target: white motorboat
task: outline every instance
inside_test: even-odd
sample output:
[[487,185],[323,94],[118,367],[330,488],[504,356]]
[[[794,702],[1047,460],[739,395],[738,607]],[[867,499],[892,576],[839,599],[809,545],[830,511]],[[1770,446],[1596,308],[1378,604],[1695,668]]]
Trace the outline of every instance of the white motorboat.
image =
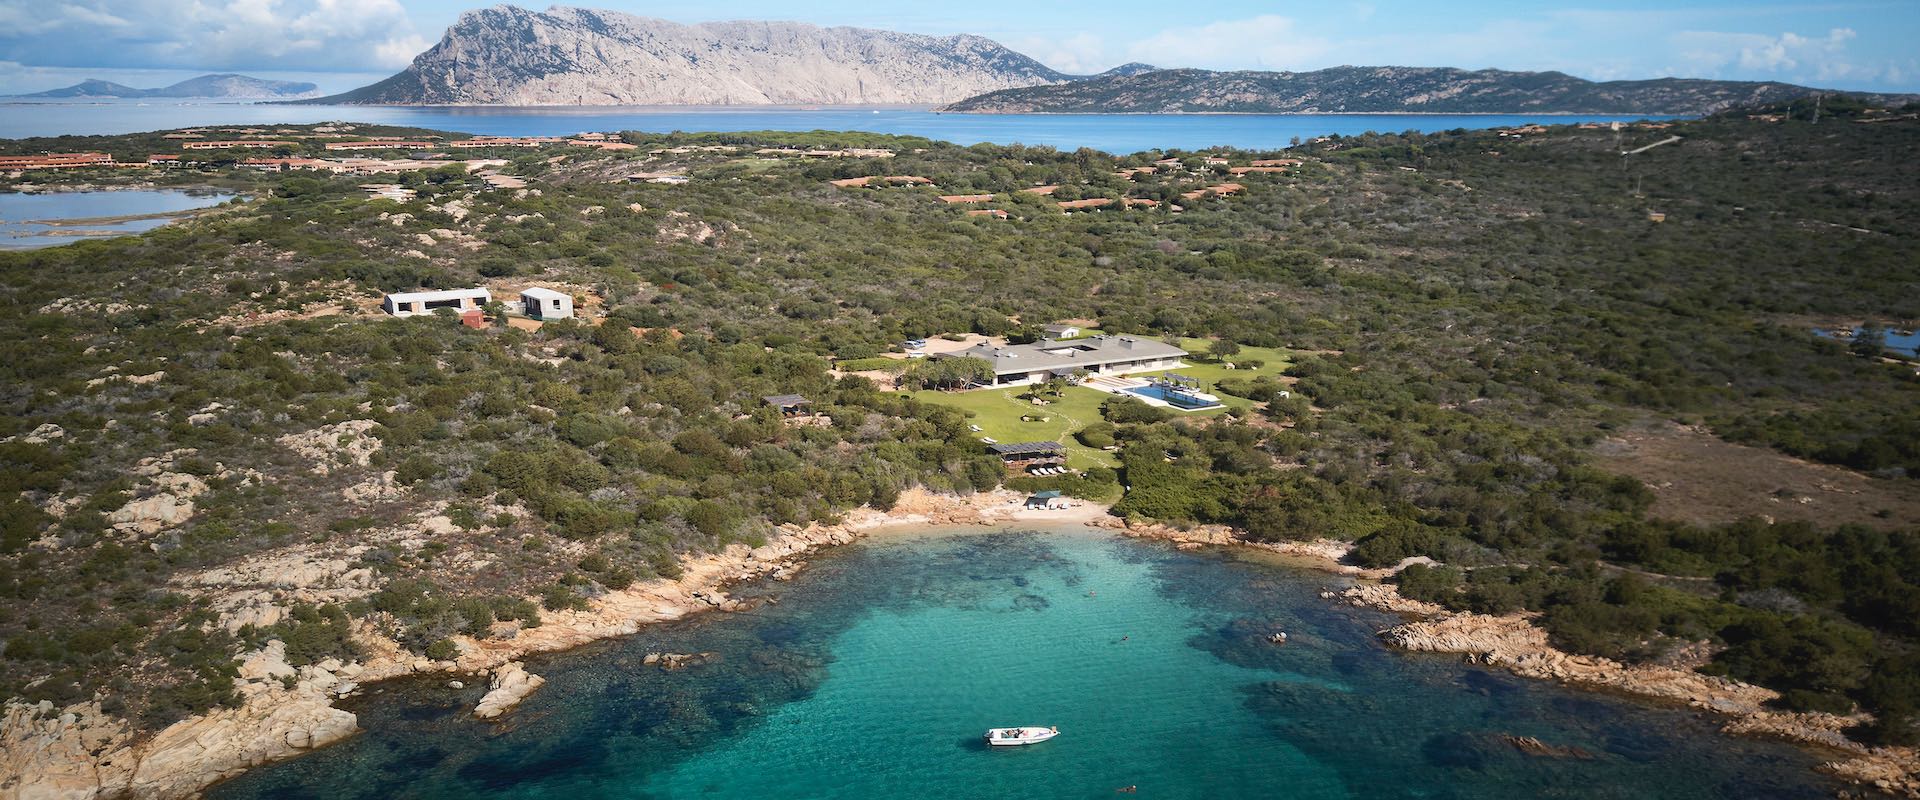
[[1035,744],[1046,741],[1059,735],[1057,727],[1028,726],[1009,728],[991,728],[986,733],[986,740],[990,746],[1021,746]]

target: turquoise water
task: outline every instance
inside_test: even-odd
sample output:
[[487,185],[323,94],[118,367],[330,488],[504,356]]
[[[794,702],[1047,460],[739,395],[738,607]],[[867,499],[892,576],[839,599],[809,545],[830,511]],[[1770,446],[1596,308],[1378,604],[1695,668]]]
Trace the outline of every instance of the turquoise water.
[[[735,592],[771,601],[753,611],[688,620],[529,664],[550,682],[501,724],[468,717],[483,689],[449,690],[444,678],[397,683],[353,706],[368,733],[307,757],[254,771],[210,792],[214,798],[1010,798],[1113,797],[1124,786],[1158,798],[1823,797],[1831,792],[1808,755],[1786,745],[1721,737],[1709,717],[1557,688],[1463,665],[1455,657],[1403,654],[1381,647],[1373,633],[1393,618],[1319,599],[1338,578],[1211,553],[1187,553],[1079,528],[1057,531],[927,535],[851,547],[822,557],[797,580]],[[987,726],[1058,725],[1061,737],[1034,747],[990,750],[979,739]],[[1523,756],[1498,738],[1507,733],[1585,750],[1587,759]],[[641,663],[646,652],[714,652],[714,661],[672,672]],[[1289,631],[1285,647],[1267,643],[1268,632]]]
[[1199,149],[1218,145],[1270,150],[1287,146],[1292,137],[1310,139],[1321,135],[1507,127],[1535,122],[1564,123],[1639,119],[1631,116],[1450,115],[1006,115],[936,114],[920,107],[726,108],[702,107],[551,107],[547,108],[347,106],[238,104],[80,104],[15,103],[0,108],[0,138],[70,135],[110,135],[204,125],[302,124],[341,120],[508,136],[567,135],[583,131],[640,131],[851,130],[920,136],[967,145],[981,143],[1048,145],[1064,149],[1084,147],[1123,154],[1159,148]]
[[27,249],[65,244],[94,236],[49,235],[50,231],[65,230],[108,231],[121,235],[143,232],[167,223],[170,219],[162,218],[108,222],[87,222],[62,228],[38,223],[46,221],[77,220],[134,215],[180,212],[217,205],[234,196],[229,194],[167,190],[131,190],[123,191],[24,193],[0,193],[0,249]]
[[1163,401],[1180,408],[1187,409],[1196,409],[1217,407],[1220,403],[1202,401],[1170,392],[1159,386],[1146,386],[1127,389],[1131,393]]

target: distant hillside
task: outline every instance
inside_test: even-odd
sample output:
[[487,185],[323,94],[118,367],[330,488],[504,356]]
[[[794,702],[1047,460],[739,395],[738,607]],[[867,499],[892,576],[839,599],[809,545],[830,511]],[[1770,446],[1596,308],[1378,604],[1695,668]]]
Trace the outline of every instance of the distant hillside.
[[141,89],[107,81],[90,79],[69,87],[21,95],[15,97],[40,99],[129,98],[292,98],[310,94],[318,89],[314,83],[269,80],[234,74],[211,74],[189,79],[162,88]]
[[[689,25],[609,11],[555,6],[542,13],[505,5],[465,12],[440,41],[399,74],[370,86],[311,102],[425,105],[692,105],[944,103],[994,90],[1079,80],[988,39],[970,35],[941,37],[845,27],[823,28],[803,23],[743,21]],[[1105,74],[1124,75],[1152,67],[1132,63]]]
[[[1742,106],[1790,100],[1817,90],[1790,84],[1666,78],[1653,80],[1594,82],[1555,72],[1470,71],[1448,68],[1345,66],[1309,72],[1214,71],[1179,69],[1098,78],[1080,82],[995,91],[943,106],[942,111],[984,113],[1545,113],[1698,115]],[[1882,102],[1900,102],[1917,96],[1861,95]]]
[[314,93],[318,87],[312,83],[269,80],[234,74],[213,74],[194,78],[152,91],[149,97],[240,98],[269,97],[295,97]]
[[1159,71],[1159,67],[1139,62],[1130,62],[1110,69],[1091,77],[1095,79],[1113,77],[1122,77],[1139,75]]
[[144,96],[147,91],[103,80],[88,79],[72,86],[30,94],[18,95],[16,97],[37,98],[111,98]]

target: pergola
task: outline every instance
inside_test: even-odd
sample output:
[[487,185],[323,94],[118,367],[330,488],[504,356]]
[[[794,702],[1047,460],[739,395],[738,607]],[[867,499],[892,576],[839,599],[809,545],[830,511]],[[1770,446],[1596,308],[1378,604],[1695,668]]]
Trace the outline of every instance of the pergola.
[[1003,443],[990,445],[989,450],[1009,464],[1054,463],[1063,463],[1066,458],[1066,447],[1057,441],[1039,441],[1037,442]]
[[805,413],[810,410],[811,402],[803,396],[795,394],[765,396],[761,399],[766,405],[776,408],[782,415],[789,416]]

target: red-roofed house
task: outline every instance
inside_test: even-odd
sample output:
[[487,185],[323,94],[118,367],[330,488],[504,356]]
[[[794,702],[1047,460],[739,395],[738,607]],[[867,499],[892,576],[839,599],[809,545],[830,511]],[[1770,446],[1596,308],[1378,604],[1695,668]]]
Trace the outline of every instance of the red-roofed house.
[[1244,190],[1244,186],[1237,183],[1224,183],[1199,190],[1183,193],[1182,197],[1189,200],[1199,199],[1210,193],[1216,196],[1229,196]]
[[291,158],[247,158],[239,164],[244,168],[273,172],[281,172],[299,169],[317,169],[324,163],[319,160],[310,158],[293,157]]
[[281,146],[296,147],[298,143],[289,141],[257,140],[240,140],[236,141],[191,141],[182,143],[182,148],[190,150],[244,149],[270,149]]
[[63,153],[16,156],[0,156],[0,170],[58,169],[84,167],[109,167],[118,166],[110,154],[91,152],[85,153]]

